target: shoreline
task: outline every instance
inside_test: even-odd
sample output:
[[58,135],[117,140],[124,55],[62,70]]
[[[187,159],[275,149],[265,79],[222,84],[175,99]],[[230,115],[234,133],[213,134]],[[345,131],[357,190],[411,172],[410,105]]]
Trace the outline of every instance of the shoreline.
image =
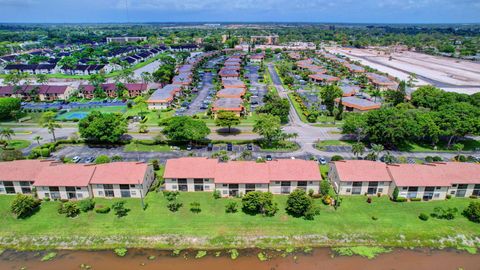
[[21,251],[62,250],[108,250],[118,248],[176,250],[215,250],[238,249],[274,249],[297,248],[330,248],[364,246],[369,247],[379,247],[407,249],[418,248],[440,249],[450,248],[475,253],[480,246],[480,234],[475,236],[467,236],[460,234],[455,236],[443,237],[437,239],[419,240],[401,235],[397,238],[378,240],[369,235],[351,235],[345,234],[332,236],[322,235],[265,236],[228,236],[208,237],[172,235],[144,236],[131,237],[119,236],[102,237],[90,236],[60,237],[48,236],[0,236],[0,248]]

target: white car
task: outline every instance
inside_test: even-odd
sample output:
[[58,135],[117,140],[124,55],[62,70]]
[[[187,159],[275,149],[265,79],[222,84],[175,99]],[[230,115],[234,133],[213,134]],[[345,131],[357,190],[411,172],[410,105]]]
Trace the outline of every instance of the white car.
[[81,160],[81,157],[77,156],[75,156],[72,158],[72,162],[77,163]]

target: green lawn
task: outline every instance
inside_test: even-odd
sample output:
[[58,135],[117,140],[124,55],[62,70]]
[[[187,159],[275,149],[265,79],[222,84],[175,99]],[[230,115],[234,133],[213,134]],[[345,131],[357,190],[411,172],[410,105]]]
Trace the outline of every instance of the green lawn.
[[355,141],[343,140],[321,140],[323,141],[318,141],[315,146],[316,146],[317,149],[322,150],[326,150],[327,146],[349,146],[356,142]]
[[[127,217],[117,218],[113,213],[99,214],[94,212],[82,213],[77,218],[68,218],[57,213],[58,202],[43,202],[40,211],[25,220],[16,220],[9,211],[9,206],[14,197],[4,195],[0,196],[0,213],[3,217],[0,221],[0,238],[4,246],[19,246],[13,240],[22,238],[25,246],[37,244],[43,247],[48,246],[48,241],[39,237],[56,237],[57,241],[68,243],[71,238],[77,247],[84,245],[91,248],[112,247],[116,244],[101,241],[102,237],[116,237],[114,242],[129,242],[128,246],[158,247],[153,239],[149,242],[139,236],[159,236],[172,237],[169,243],[161,247],[180,248],[183,242],[171,235],[198,237],[207,237],[206,242],[188,243],[192,247],[224,247],[234,245],[238,247],[242,246],[242,242],[232,243],[234,237],[242,236],[257,239],[260,246],[275,247],[284,244],[279,239],[259,240],[256,236],[303,236],[308,237],[315,235],[326,237],[332,241],[322,240],[317,245],[341,245],[345,239],[349,239],[348,245],[373,245],[378,244],[392,246],[416,245],[437,246],[431,240],[463,234],[467,237],[480,236],[479,224],[471,222],[459,214],[452,221],[432,219],[423,222],[417,217],[421,213],[431,213],[434,207],[457,207],[461,212],[472,199],[454,199],[443,201],[395,203],[384,197],[380,198],[374,197],[372,203],[368,204],[364,196],[345,197],[340,208],[336,211],[331,207],[324,206],[319,199],[315,201],[321,208],[321,213],[312,221],[291,217],[284,212],[287,196],[275,196],[274,200],[278,203],[279,210],[274,217],[250,216],[240,211],[234,214],[227,214],[224,210],[227,203],[233,201],[240,203],[240,199],[213,199],[212,193],[182,193],[178,200],[184,205],[178,212],[172,213],[166,208],[167,200],[159,193],[149,193],[144,200],[149,205],[145,211],[141,210],[140,199],[125,199],[127,208],[131,209]],[[198,214],[194,214],[188,210],[191,202],[199,202],[202,211]],[[110,205],[118,200],[96,199],[97,205]],[[291,244],[299,246],[316,245],[306,239]],[[90,236],[91,242],[87,243],[77,242],[76,237]],[[401,234],[404,241],[398,243]],[[372,216],[379,218],[373,221]]]
[[[409,143],[398,148],[402,151],[419,152],[456,152],[456,151],[448,148],[447,146],[447,142],[443,141],[440,141],[437,145],[436,149],[429,144],[421,143]],[[467,139],[465,140],[458,142],[464,145],[464,147],[463,151],[472,151],[480,149],[480,140]]]
[[31,142],[26,140],[9,140],[8,142],[8,146],[9,148],[13,148],[17,150],[20,150],[28,147],[29,145],[30,147]]
[[175,112],[173,110],[167,111],[152,111],[145,109],[142,110],[137,108],[130,108],[132,109],[128,109],[124,115],[125,117],[139,115],[140,111],[146,112],[147,121],[144,123],[150,126],[158,126],[159,122],[162,120],[173,116]]
[[156,145],[147,145],[139,143],[134,142],[128,143],[130,144],[125,145],[124,150],[126,152],[167,152],[171,150],[169,145],[164,144]]

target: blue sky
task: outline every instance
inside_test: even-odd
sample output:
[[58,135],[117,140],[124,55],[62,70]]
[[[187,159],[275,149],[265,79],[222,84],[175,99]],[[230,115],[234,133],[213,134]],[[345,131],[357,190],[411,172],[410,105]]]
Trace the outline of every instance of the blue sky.
[[465,23],[480,22],[480,0],[0,0],[0,22],[133,22],[198,22],[213,21],[258,22],[342,22],[365,23]]

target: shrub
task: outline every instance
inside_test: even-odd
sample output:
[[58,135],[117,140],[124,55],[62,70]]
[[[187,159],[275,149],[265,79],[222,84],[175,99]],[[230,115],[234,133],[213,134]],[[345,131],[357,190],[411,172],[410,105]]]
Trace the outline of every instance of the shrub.
[[466,218],[473,222],[480,223],[480,202],[470,202],[470,204],[466,207],[462,213]]
[[155,160],[152,160],[152,165],[154,170],[156,171],[160,169],[159,162],[157,159],[153,159]]
[[46,148],[42,148],[44,149],[41,149],[41,156],[44,157],[49,157],[50,155],[50,150]]
[[313,197],[314,193],[314,190],[313,189],[309,189],[308,191],[308,195],[311,197]]
[[200,203],[196,202],[192,202],[190,205],[190,211],[193,213],[197,214],[201,212]]
[[123,159],[123,157],[118,155],[114,155],[111,160],[116,162],[124,160]]
[[433,158],[433,162],[438,162],[443,161],[443,158],[439,156],[434,156]]
[[324,196],[322,199],[323,204],[326,205],[330,205],[332,202],[332,197],[331,199],[330,195],[326,195],[328,196]]
[[328,195],[329,193],[330,195],[331,190],[331,186],[328,180],[322,180],[320,184],[320,193],[324,196]]
[[278,209],[277,204],[273,202],[273,194],[269,192],[252,191],[246,194],[242,199],[242,209],[245,213],[253,215],[260,214],[264,216],[274,216]]
[[300,217],[305,215],[305,214],[312,205],[313,204],[312,199],[308,196],[304,190],[300,189],[296,189],[291,193],[289,195],[287,201],[286,212],[295,217]]
[[411,198],[410,201],[414,202],[423,200],[420,198]]
[[427,214],[423,213],[422,213],[418,216],[420,220],[426,221],[430,218],[429,217]]
[[177,191],[163,191],[163,193],[164,197],[168,200],[166,201],[172,201],[176,200],[177,196],[178,198],[179,192]]
[[392,195],[392,199],[395,201],[399,200],[398,199],[399,191],[398,187],[395,187],[393,192]]
[[443,219],[450,220],[454,219],[456,214],[458,211],[458,209],[456,208],[449,208],[435,207],[434,210],[434,212],[430,214],[433,217],[439,219]]
[[127,216],[130,209],[126,208],[125,205],[125,201],[118,201],[112,204],[112,209],[114,210],[114,214],[119,218],[126,216]]
[[367,198],[367,203],[371,204],[370,203],[372,202],[372,198],[370,197]]
[[111,207],[105,206],[97,206],[97,208],[95,208],[95,212],[97,213],[104,214],[109,213],[111,209],[109,208]]
[[399,202],[407,202],[407,198],[403,197],[396,197],[398,198],[394,201]]
[[304,219],[309,220],[313,220],[315,216],[320,214],[320,208],[317,207],[313,205],[311,205],[304,214]]
[[35,199],[31,196],[22,194],[17,194],[13,201],[12,202],[10,207],[10,211],[18,218],[24,218],[29,216],[35,212],[35,210],[37,210],[40,205],[40,201]]
[[174,201],[172,201],[167,204],[167,208],[172,212],[175,212],[179,210],[183,205],[182,203]]
[[426,156],[425,159],[426,162],[429,163],[433,162],[433,157],[431,156]]
[[463,155],[458,155],[454,157],[454,161],[455,160],[459,162],[465,162],[467,161],[467,157]]
[[449,194],[447,194],[446,197],[446,199],[451,199],[452,196]]
[[323,198],[322,194],[318,193],[316,194],[314,194],[310,196],[314,199],[318,199]]
[[101,164],[110,163],[111,161],[111,160],[108,156],[104,155],[99,155],[95,160],[95,164]]
[[378,218],[377,216],[372,216],[371,219],[375,221],[379,219]]
[[225,207],[225,212],[228,213],[236,213],[237,211],[237,203],[232,201],[232,202],[227,203]]
[[334,155],[333,157],[332,155],[331,161],[337,161],[344,160],[344,158],[342,156],[338,155]]
[[213,193],[213,195],[214,199],[218,199],[221,198],[221,194],[220,191],[215,189]]
[[80,214],[80,210],[76,202],[70,201],[69,201],[59,205],[58,209],[58,213],[61,214],[65,214],[67,218],[68,217],[72,217],[71,218],[75,217]]
[[93,199],[89,198],[90,199],[86,199],[79,201],[78,205],[79,209],[83,212],[87,212],[93,210],[95,206],[95,201],[94,203]]
[[472,195],[468,197],[472,199],[476,199],[479,197],[476,195]]

